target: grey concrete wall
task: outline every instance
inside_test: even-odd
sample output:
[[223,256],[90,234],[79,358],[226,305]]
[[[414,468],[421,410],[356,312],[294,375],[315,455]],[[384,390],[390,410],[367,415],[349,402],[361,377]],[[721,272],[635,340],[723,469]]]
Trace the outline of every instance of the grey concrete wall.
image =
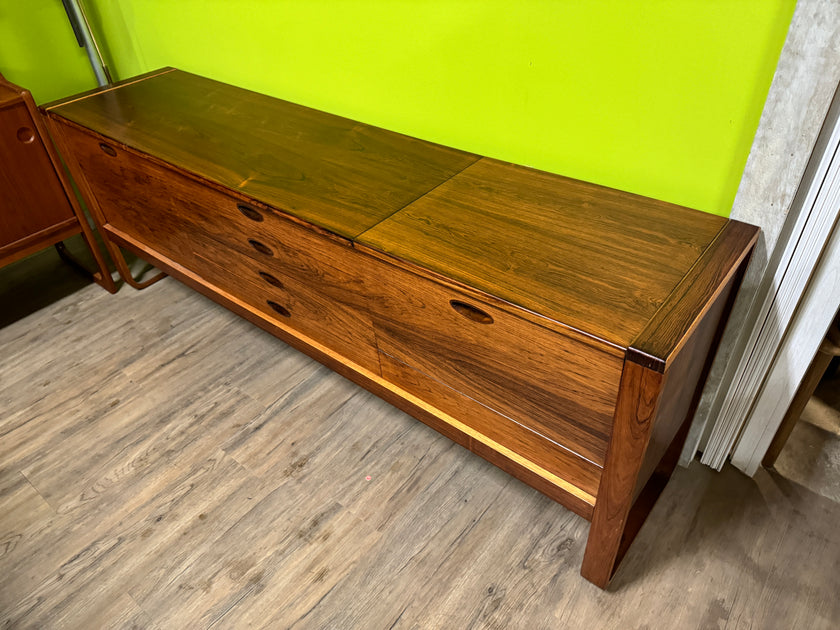
[[840,83],[840,0],[799,0],[788,33],[733,206],[731,217],[761,226],[762,233],[734,308],[691,428],[681,460],[685,466],[705,444],[746,344],[750,326],[750,310],[759,285],[766,272],[774,249],[784,237],[784,228],[792,219],[792,203],[835,91]]

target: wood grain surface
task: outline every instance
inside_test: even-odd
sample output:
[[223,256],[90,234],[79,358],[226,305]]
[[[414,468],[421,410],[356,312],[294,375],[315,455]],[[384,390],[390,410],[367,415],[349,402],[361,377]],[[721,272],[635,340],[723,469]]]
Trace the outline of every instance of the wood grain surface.
[[622,347],[627,348],[725,224],[726,219],[661,202],[531,169],[484,158],[410,206],[368,230],[357,239],[361,243],[427,268]]
[[695,411],[715,352],[726,322],[722,318],[723,313],[728,312],[734,297],[733,290],[740,282],[739,276],[730,279],[711,305],[706,316],[691,332],[690,336],[668,367],[657,414],[632,496],[634,502],[650,477],[659,466],[663,457],[671,446],[680,430],[687,432]]
[[[351,306],[365,301],[361,277],[353,272],[357,257],[347,245],[303,228],[269,208],[203,186],[173,170],[150,162],[122,148],[112,148],[106,139],[61,123],[61,134],[73,151],[73,156],[107,228],[111,227],[144,243],[153,244],[157,251],[203,277],[210,283],[267,313],[277,316],[277,306],[290,312],[288,324],[369,369],[378,372],[378,359],[372,326],[364,311],[358,312]],[[277,280],[279,287],[268,284],[260,272]]]
[[[0,266],[19,260],[43,248],[53,245],[71,264],[84,271],[109,292],[115,292],[116,288],[106,262],[94,237],[86,215],[48,133],[43,117],[28,90],[7,82],[0,74]],[[79,259],[68,255],[69,250],[61,243],[67,238],[80,232],[92,258],[92,269],[80,264]]]
[[734,220],[728,222],[723,230],[687,273],[676,289],[662,306],[650,319],[645,328],[633,342],[629,355],[634,361],[660,371],[667,369],[668,364],[691,335],[691,331],[705,315],[707,310],[715,303],[718,296],[729,284],[729,280],[738,274],[742,274],[758,238],[759,228]]
[[[727,465],[721,474],[696,464],[676,472],[606,593],[581,580],[578,573],[589,523],[298,352],[170,278],[140,292],[108,294],[92,284],[0,327],[0,626],[28,628],[344,628],[492,628],[553,630],[559,628],[702,628],[729,627],[835,629],[840,623],[840,542],[836,534],[840,505],[764,469],[752,480]],[[0,271],[0,305],[21,301],[20,287],[62,277],[75,281],[50,250]]]
[[425,374],[382,352],[380,363],[383,378],[447,414],[459,420],[496,443],[505,447],[579,489],[576,495],[585,505],[581,513],[578,503],[569,504],[561,499],[561,503],[585,517],[590,519],[603,468],[581,457],[566,444],[558,443],[444,384],[433,376]]
[[247,195],[350,238],[416,199],[475,161],[477,156],[426,142],[179,71],[174,70],[48,107],[49,111],[87,127],[91,127],[115,141],[153,155],[197,175]]
[[199,263],[195,271],[209,283],[253,306],[271,317],[280,318],[290,327],[315,340],[353,362],[375,373],[379,373],[379,357],[372,323],[366,313],[331,299],[320,283],[302,282],[296,277],[285,275],[272,265],[261,265],[241,256],[229,253],[221,256],[213,249],[198,254]]
[[[461,445],[565,506],[586,518],[591,518],[593,500],[589,493],[554,473],[568,466],[584,488],[589,488],[598,475],[596,466],[577,457],[573,460],[560,456],[557,462],[549,462],[545,468],[526,458],[522,453],[541,452],[540,439],[534,440],[533,432],[499,431],[495,434],[505,442],[500,443],[400,386],[385,379],[377,372],[372,372],[289,325],[288,319],[266,312],[210,283],[204,278],[110,226],[105,228],[108,237],[121,246],[135,253],[202,294],[299,350],[431,427],[451,440]],[[524,448],[520,441],[530,442]]]
[[[480,302],[431,281],[383,264],[379,275],[382,284],[368,295],[382,294],[386,298],[373,305],[369,313],[375,324],[377,343],[380,350],[507,417],[597,465],[602,467],[612,426],[612,418],[624,356],[610,346],[592,347],[523,320],[494,306]],[[490,323],[475,320],[453,308],[453,301],[481,313],[490,319]]]
[[627,360],[623,373],[621,390],[615,412],[615,424],[596,506],[580,574],[603,589],[608,585],[617,566],[623,536],[632,504],[633,492],[655,420],[664,376]]
[[[118,147],[108,152],[101,150],[102,139],[65,125],[64,134],[109,226],[148,244],[230,294],[272,315],[271,301],[292,314],[287,323],[372,371],[378,371],[376,345],[426,373],[434,372],[445,384],[481,402],[601,467],[605,455],[623,355],[612,347],[587,345],[529,323],[489,305],[479,306],[493,313],[494,323],[486,328],[462,316],[450,306],[452,299],[475,305],[463,295],[321,237],[281,217],[277,212],[241,201],[208,188]],[[271,287],[258,276],[260,271],[276,278],[286,289]],[[376,319],[378,332],[376,343],[371,321]]]
[[[27,239],[34,237],[51,245],[47,231],[61,225],[67,230],[68,225],[76,224],[76,232],[80,231],[71,205],[56,175],[52,164],[22,95],[17,93],[15,100],[6,101],[0,109],[0,260],[29,246]],[[7,88],[15,96],[14,90]]]

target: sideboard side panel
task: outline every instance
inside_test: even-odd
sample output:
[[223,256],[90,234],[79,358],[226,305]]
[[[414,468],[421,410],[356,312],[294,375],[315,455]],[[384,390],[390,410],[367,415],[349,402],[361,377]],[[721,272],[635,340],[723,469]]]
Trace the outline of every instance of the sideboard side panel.
[[649,356],[630,349],[625,365],[615,414],[613,435],[608,451],[581,573],[586,578],[602,588],[606,588],[624,555],[665,487],[675,467],[730,311],[749,260],[755,231],[741,229],[741,223],[732,231],[724,230],[723,243],[745,237],[739,256],[733,248],[734,263],[727,270],[715,263],[693,271],[692,275],[708,297],[706,303],[698,305],[696,318],[675,346],[663,373],[658,370],[662,364],[646,365]]
[[597,498],[581,571],[581,575],[601,588],[606,588],[620,559],[619,552],[631,509],[631,497],[650,438],[665,378],[663,374],[627,360],[624,366],[618,400],[615,413],[613,433]]

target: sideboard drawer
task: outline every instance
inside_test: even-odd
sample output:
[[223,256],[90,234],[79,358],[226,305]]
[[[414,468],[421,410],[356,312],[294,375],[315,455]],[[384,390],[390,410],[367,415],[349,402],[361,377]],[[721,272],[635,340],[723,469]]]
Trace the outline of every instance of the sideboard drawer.
[[[331,292],[323,283],[332,281],[345,287],[355,284],[348,270],[327,269],[319,263],[319,255],[350,249],[283,219],[268,210],[201,185],[170,169],[159,166],[142,157],[112,145],[109,141],[68,128],[66,135],[76,148],[80,167],[96,174],[87,179],[109,224],[157,250],[231,295],[375,373],[380,371],[371,323],[349,306],[330,299]],[[279,286],[269,284],[267,277],[274,278]]]
[[[318,250],[323,240],[313,229],[302,227],[279,211],[249,199],[239,198],[195,180],[168,166],[161,166],[149,157],[124,148],[105,137],[89,134],[67,125],[64,134],[73,147],[80,166],[86,173],[107,221],[122,230],[154,229],[155,224],[143,210],[150,204],[167,215],[157,215],[154,221],[164,221],[167,226],[175,226],[200,232],[224,245],[227,249],[237,251],[247,256],[259,257],[251,242],[273,239],[278,249]],[[349,247],[349,242],[336,236],[332,241],[337,247]]]
[[364,271],[358,271],[358,257],[345,240],[319,234],[281,215],[278,211],[214,190],[171,169],[157,165],[151,160],[113,145],[108,139],[88,134],[67,126],[63,133],[73,146],[78,161],[108,223],[183,264],[188,260],[197,264],[195,253],[213,247],[222,257],[235,253],[296,279],[302,283],[315,286],[335,300],[356,304],[364,293]]
[[430,280],[385,264],[379,274],[379,286],[369,291],[387,294],[372,316],[377,329],[377,342],[380,350],[424,374],[432,374],[442,383],[600,466],[604,463],[623,364],[623,353],[594,341],[589,344],[547,329]]
[[[604,462],[624,355],[606,344],[588,343],[546,329],[493,306],[480,303],[442,285],[354,251],[352,247],[301,226],[272,210],[220,192],[109,141],[67,126],[65,134],[109,224],[147,244],[259,310],[272,316],[373,371],[378,371],[375,347],[425,374],[435,374],[443,383],[601,467]],[[277,289],[260,281],[259,270],[273,275],[297,291],[277,297]],[[376,332],[365,332],[363,316],[376,319]],[[238,281],[240,273],[254,281]]]
[[331,299],[319,285],[304,283],[269,264],[262,264],[237,254],[208,246],[195,254],[204,279],[225,292],[245,302],[254,308],[312,339],[372,372],[379,374],[379,360],[371,321],[354,309]]
[[455,418],[475,432],[472,437],[479,441],[489,440],[525,460],[532,462],[549,473],[567,481],[575,488],[568,488],[587,504],[593,504],[600,482],[602,467],[581,457],[544,436],[533,431],[443,384],[434,377],[420,372],[385,353],[381,353],[380,360],[382,376],[412,395]]
[[115,145],[106,138],[82,132],[66,125],[62,130],[67,140],[73,147],[74,153],[107,224],[112,226],[157,250],[188,268],[194,264],[194,250],[209,240],[209,234],[198,226],[202,217],[211,216],[227,204],[235,205],[235,200],[210,188],[201,186],[168,168],[161,167]]

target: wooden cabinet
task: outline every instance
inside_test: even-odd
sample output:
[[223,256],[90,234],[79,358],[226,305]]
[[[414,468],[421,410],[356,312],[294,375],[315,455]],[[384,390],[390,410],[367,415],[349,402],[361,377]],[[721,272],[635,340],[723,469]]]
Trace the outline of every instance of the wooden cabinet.
[[82,233],[99,267],[93,278],[112,292],[115,288],[112,280],[73,192],[65,177],[52,145],[43,133],[41,116],[27,90],[8,82],[0,76],[0,266],[13,262],[43,248],[56,244],[73,235]]
[[604,588],[673,469],[757,232],[750,225],[432,144],[171,69],[166,69],[46,107],[51,129],[116,259],[122,246],[321,361],[592,521],[582,574]]

